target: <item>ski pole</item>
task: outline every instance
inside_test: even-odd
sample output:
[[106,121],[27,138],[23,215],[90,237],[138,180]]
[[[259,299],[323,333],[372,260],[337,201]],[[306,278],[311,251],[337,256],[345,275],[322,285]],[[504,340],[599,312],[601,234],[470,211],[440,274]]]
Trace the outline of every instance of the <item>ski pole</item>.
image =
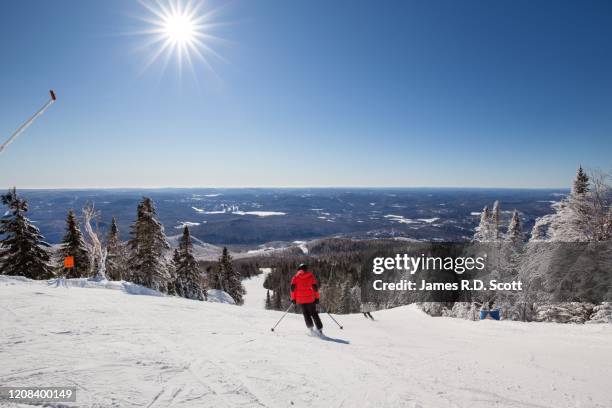
[[343,329],[343,326],[340,324],[338,322],[331,314],[324,309],[323,308],[323,312],[329,315],[330,318],[338,325],[340,329]]
[[278,321],[271,329],[271,331],[274,331],[275,329],[280,323],[288,313],[290,310],[294,305],[292,302],[291,304],[282,316]]

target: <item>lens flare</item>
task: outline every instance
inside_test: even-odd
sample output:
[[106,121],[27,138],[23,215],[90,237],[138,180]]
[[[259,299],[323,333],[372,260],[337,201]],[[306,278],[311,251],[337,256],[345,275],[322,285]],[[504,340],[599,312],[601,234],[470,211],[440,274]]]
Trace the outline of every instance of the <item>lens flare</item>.
[[149,37],[144,47],[151,50],[152,54],[143,68],[143,71],[160,60],[163,60],[163,71],[173,57],[177,61],[180,76],[186,64],[195,76],[196,73],[195,62],[200,62],[211,72],[216,75],[211,63],[212,59],[225,61],[213,48],[213,44],[223,42],[221,38],[211,34],[212,29],[221,24],[213,20],[217,10],[205,10],[203,1],[165,0],[150,1],[138,0],[145,9],[148,15],[140,18],[149,25],[147,29],[136,33]]

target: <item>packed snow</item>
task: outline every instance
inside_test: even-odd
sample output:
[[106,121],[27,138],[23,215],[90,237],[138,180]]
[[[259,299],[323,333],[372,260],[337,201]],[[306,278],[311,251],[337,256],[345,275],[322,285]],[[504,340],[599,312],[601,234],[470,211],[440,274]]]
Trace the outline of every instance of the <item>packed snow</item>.
[[271,272],[271,268],[260,268],[262,273],[247,279],[243,280],[243,285],[246,291],[243,307],[261,310],[265,308],[265,302],[267,290],[263,286],[266,276]]
[[[46,282],[0,276],[0,383],[4,386],[76,386],[78,402],[61,406],[142,407],[422,407],[514,407],[611,407],[612,399],[609,377],[612,367],[612,325],[573,325],[488,321],[475,322],[449,318],[432,318],[411,306],[373,313],[377,321],[366,320],[361,314],[335,316],[345,326],[342,331],[324,314],[325,338],[308,336],[301,315],[289,314],[273,333],[269,329],[283,314],[260,308],[263,291],[247,284],[246,307],[165,296],[133,296],[126,290],[114,290],[122,284],[53,286]],[[262,282],[262,276],[250,280],[254,287]]]
[[221,290],[213,289],[209,289],[207,292],[207,300],[210,302],[221,303],[233,305],[235,304],[235,302],[231,296],[227,293]]

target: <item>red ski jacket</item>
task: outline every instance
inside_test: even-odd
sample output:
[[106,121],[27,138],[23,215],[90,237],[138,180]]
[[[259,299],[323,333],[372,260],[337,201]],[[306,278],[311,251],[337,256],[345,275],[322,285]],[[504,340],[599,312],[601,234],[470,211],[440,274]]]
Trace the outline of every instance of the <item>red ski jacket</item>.
[[297,304],[302,304],[313,303],[315,300],[320,298],[318,290],[318,282],[312,273],[307,271],[299,270],[294,276],[291,281],[291,300],[295,300]]

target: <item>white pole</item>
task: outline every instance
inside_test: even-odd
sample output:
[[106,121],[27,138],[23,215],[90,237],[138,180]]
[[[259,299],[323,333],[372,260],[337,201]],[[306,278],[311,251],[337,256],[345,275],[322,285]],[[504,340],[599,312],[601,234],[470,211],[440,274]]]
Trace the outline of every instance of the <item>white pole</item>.
[[50,92],[50,99],[32,116],[15,131],[0,147],[0,155],[4,151],[7,146],[11,143],[22,133],[40,116],[46,111],[46,109],[56,101],[56,97],[53,89]]

